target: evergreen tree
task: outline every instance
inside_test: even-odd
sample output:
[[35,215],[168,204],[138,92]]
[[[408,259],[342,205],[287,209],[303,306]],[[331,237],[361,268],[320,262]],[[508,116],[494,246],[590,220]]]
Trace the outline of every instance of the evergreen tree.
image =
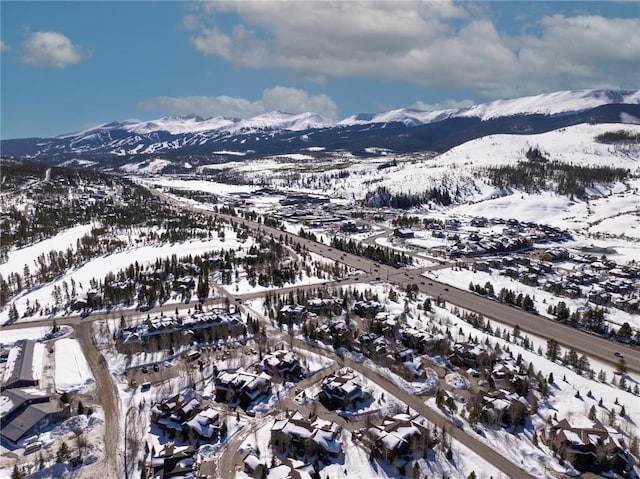
[[70,450],[66,442],[63,442],[56,453],[56,462],[61,463],[67,462],[69,460],[70,456]]
[[26,478],[26,474],[22,468],[18,468],[18,464],[14,465],[14,468],[11,475],[11,479],[22,479]]

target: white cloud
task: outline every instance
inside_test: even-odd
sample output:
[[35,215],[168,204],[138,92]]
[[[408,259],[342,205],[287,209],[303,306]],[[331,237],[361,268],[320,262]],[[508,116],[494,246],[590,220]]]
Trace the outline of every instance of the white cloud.
[[[192,27],[191,43],[200,53],[219,57],[237,65],[257,69],[277,67],[288,69],[300,77],[314,81],[324,81],[330,77],[371,76],[426,86],[469,89],[492,99],[539,92],[543,90],[603,87],[618,88],[638,81],[637,66],[640,62],[640,18],[624,19],[595,16],[548,16],[537,19],[537,34],[525,33],[513,36],[499,30],[491,19],[491,12],[469,4],[446,2],[403,2],[400,9],[397,3],[374,2],[204,2],[199,15],[191,13],[185,23]],[[241,19],[228,29],[218,20],[221,15]]]
[[170,114],[182,115],[194,113],[203,116],[222,116],[240,118],[249,118],[264,113],[276,110],[292,113],[315,112],[329,119],[335,119],[337,115],[337,107],[333,100],[327,95],[310,95],[306,92],[299,89],[280,86],[264,90],[260,100],[252,101],[240,97],[220,96],[213,97],[203,96],[171,97],[165,96],[155,97],[138,103],[137,108],[146,111],[159,111]]
[[9,49],[9,47],[4,41],[0,40],[0,53],[3,52],[8,51]]
[[73,44],[69,38],[63,34],[58,32],[33,32],[28,34],[23,43],[23,52],[21,56],[21,61],[29,66],[42,67],[63,68],[71,65],[76,64],[85,59],[90,57],[90,52],[84,51],[79,47]]

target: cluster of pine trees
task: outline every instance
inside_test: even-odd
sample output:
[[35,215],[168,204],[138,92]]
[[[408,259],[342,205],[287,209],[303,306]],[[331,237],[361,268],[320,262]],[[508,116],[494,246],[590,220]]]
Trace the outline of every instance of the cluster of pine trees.
[[407,209],[421,206],[430,202],[446,206],[451,205],[453,201],[451,195],[447,190],[434,187],[421,193],[391,193],[387,187],[381,186],[375,190],[367,192],[364,199],[364,204],[370,207],[389,207],[399,209]]
[[330,245],[342,251],[357,255],[362,256],[381,263],[393,266],[407,265],[412,264],[412,258],[403,252],[399,252],[378,246],[367,245],[363,245],[352,239],[345,239],[334,236],[331,240]]
[[487,173],[493,186],[500,188],[515,188],[530,193],[536,193],[547,190],[572,198],[584,199],[586,189],[593,186],[597,183],[611,183],[625,180],[630,174],[628,169],[605,166],[584,166],[553,161],[548,161],[538,149],[530,149],[526,154],[528,161],[521,161],[514,165],[506,165],[489,169]]
[[596,136],[595,139],[597,142],[610,144],[619,143],[640,143],[640,134],[635,134],[629,131],[620,129],[622,130],[612,131],[606,132]]

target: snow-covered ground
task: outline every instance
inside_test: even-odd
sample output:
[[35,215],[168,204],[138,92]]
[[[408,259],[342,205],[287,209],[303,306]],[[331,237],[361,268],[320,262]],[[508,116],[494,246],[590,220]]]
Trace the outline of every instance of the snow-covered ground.
[[[228,249],[234,249],[247,246],[236,239],[229,230],[225,239],[218,238],[201,240],[197,239],[173,244],[166,243],[131,247],[126,250],[93,259],[77,269],[71,270],[55,281],[24,294],[14,301],[19,312],[25,311],[27,299],[32,305],[37,301],[44,307],[53,305],[52,294],[55,286],[61,287],[63,281],[69,284],[73,278],[77,285],[81,284],[88,289],[91,279],[101,281],[108,272],[114,272],[127,267],[133,262],[137,261],[141,265],[146,265],[152,262],[157,258],[169,257],[174,254],[181,256],[202,254],[213,250]],[[8,320],[9,310],[0,311],[0,324]],[[25,320],[49,319],[48,317],[35,317],[20,319]],[[84,291],[78,286],[79,292]]]
[[[529,295],[533,300],[537,311],[544,316],[548,316],[547,309],[549,305],[555,305],[560,301],[564,301],[568,308],[573,311],[584,309],[586,298],[572,298],[557,296],[540,288],[526,285],[516,280],[500,274],[494,271],[490,272],[474,271],[466,269],[448,269],[426,272],[423,276],[445,283],[463,290],[468,290],[470,282],[483,285],[487,282],[491,283],[496,294],[503,288],[512,290],[518,294]],[[633,328],[640,329],[640,314],[631,314],[615,308],[609,308],[605,320],[615,328],[619,328],[623,323],[628,322]]]
[[63,391],[76,393],[84,391],[92,385],[95,381],[77,339],[63,338],[55,342],[55,386],[57,391]]
[[47,255],[51,250],[62,251],[66,251],[68,247],[75,251],[77,240],[89,233],[94,225],[90,224],[76,226],[63,231],[52,237],[22,248],[10,250],[8,254],[8,260],[0,265],[0,274],[6,279],[10,273],[16,273],[23,274],[25,264],[33,271],[35,267],[35,259],[43,254]]
[[23,328],[19,329],[3,330],[0,336],[0,344],[5,345],[10,345],[21,339],[30,339],[35,340],[42,339],[43,337],[51,332],[51,327],[47,326],[43,326],[39,327]]

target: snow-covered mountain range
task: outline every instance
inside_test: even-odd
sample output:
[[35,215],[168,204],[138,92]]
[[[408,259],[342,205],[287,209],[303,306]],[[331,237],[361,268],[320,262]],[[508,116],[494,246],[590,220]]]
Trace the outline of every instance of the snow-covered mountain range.
[[89,129],[48,139],[36,138],[2,141],[2,155],[30,158],[55,164],[73,159],[98,161],[102,167],[120,166],[142,156],[189,157],[213,156],[223,159],[228,156],[261,156],[271,154],[288,154],[305,150],[346,150],[362,155],[371,147],[401,152],[430,150],[443,151],[469,140],[491,134],[507,133],[532,134],[581,123],[640,122],[640,91],[583,90],[558,92],[516,99],[495,101],[466,108],[431,111],[400,109],[374,114],[361,114],[338,121],[331,121],[315,113],[292,114],[276,111],[245,119],[220,117],[202,118],[194,115],[166,117],[150,121],[130,121],[105,123]]

